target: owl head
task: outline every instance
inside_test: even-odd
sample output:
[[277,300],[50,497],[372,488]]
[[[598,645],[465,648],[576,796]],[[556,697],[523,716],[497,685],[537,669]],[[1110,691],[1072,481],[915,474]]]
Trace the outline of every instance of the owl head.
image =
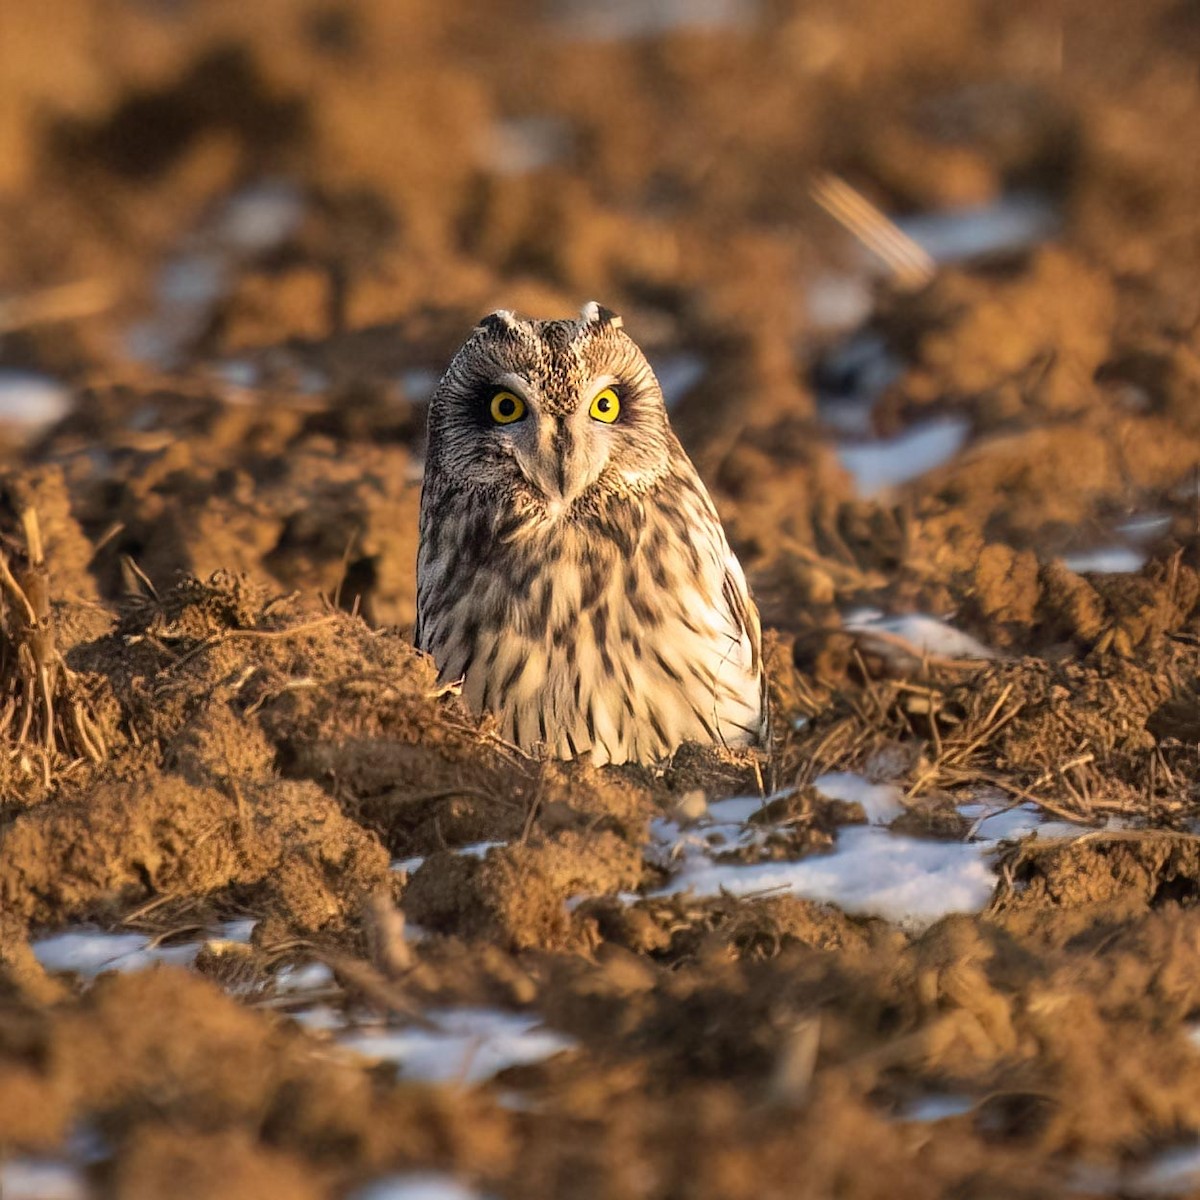
[[455,356],[431,398],[426,475],[465,488],[499,489],[525,507],[556,515],[604,496],[637,494],[651,487],[668,469],[672,440],[660,386],[641,350],[623,330],[620,317],[591,301],[576,320],[523,320],[504,310],[485,316]]

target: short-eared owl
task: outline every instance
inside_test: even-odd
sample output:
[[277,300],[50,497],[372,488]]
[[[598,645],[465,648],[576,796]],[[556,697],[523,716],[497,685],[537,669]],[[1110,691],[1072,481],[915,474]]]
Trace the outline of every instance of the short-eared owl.
[[592,302],[577,320],[527,321],[503,310],[485,318],[459,350],[433,395],[420,523],[417,644],[433,656],[444,681],[462,680],[464,696],[474,709],[496,713],[503,736],[524,748],[598,763],[660,761],[687,739],[742,747],[762,739],[766,718],[758,614],[708,494],[669,424],[660,387],[645,357],[612,313]]

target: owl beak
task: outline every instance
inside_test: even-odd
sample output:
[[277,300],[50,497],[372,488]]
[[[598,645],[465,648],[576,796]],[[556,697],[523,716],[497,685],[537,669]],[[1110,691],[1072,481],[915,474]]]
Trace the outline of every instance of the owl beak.
[[553,503],[566,504],[574,500],[589,482],[588,465],[572,432],[565,421],[546,421],[540,430],[536,455],[528,467],[527,473],[532,483]]

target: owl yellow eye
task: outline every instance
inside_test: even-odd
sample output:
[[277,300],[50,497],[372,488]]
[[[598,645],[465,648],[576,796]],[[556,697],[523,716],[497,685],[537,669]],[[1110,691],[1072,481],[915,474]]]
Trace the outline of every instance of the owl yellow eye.
[[602,422],[611,424],[617,420],[620,412],[620,401],[614,389],[610,387],[602,390],[592,400],[589,411],[591,417]]
[[498,424],[505,425],[513,423],[524,417],[526,410],[525,402],[518,396],[511,391],[503,390],[497,392],[492,396],[490,404],[490,413],[493,420]]

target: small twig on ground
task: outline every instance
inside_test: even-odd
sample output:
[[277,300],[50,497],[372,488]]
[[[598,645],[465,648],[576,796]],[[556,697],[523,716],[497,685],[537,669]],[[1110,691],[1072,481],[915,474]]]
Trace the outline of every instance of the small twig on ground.
[[338,620],[341,614],[330,614],[326,616],[281,629],[273,630],[251,629],[236,629],[226,630],[205,639],[180,656],[171,666],[177,668],[207,650],[233,640],[244,639],[279,640],[303,634]]

